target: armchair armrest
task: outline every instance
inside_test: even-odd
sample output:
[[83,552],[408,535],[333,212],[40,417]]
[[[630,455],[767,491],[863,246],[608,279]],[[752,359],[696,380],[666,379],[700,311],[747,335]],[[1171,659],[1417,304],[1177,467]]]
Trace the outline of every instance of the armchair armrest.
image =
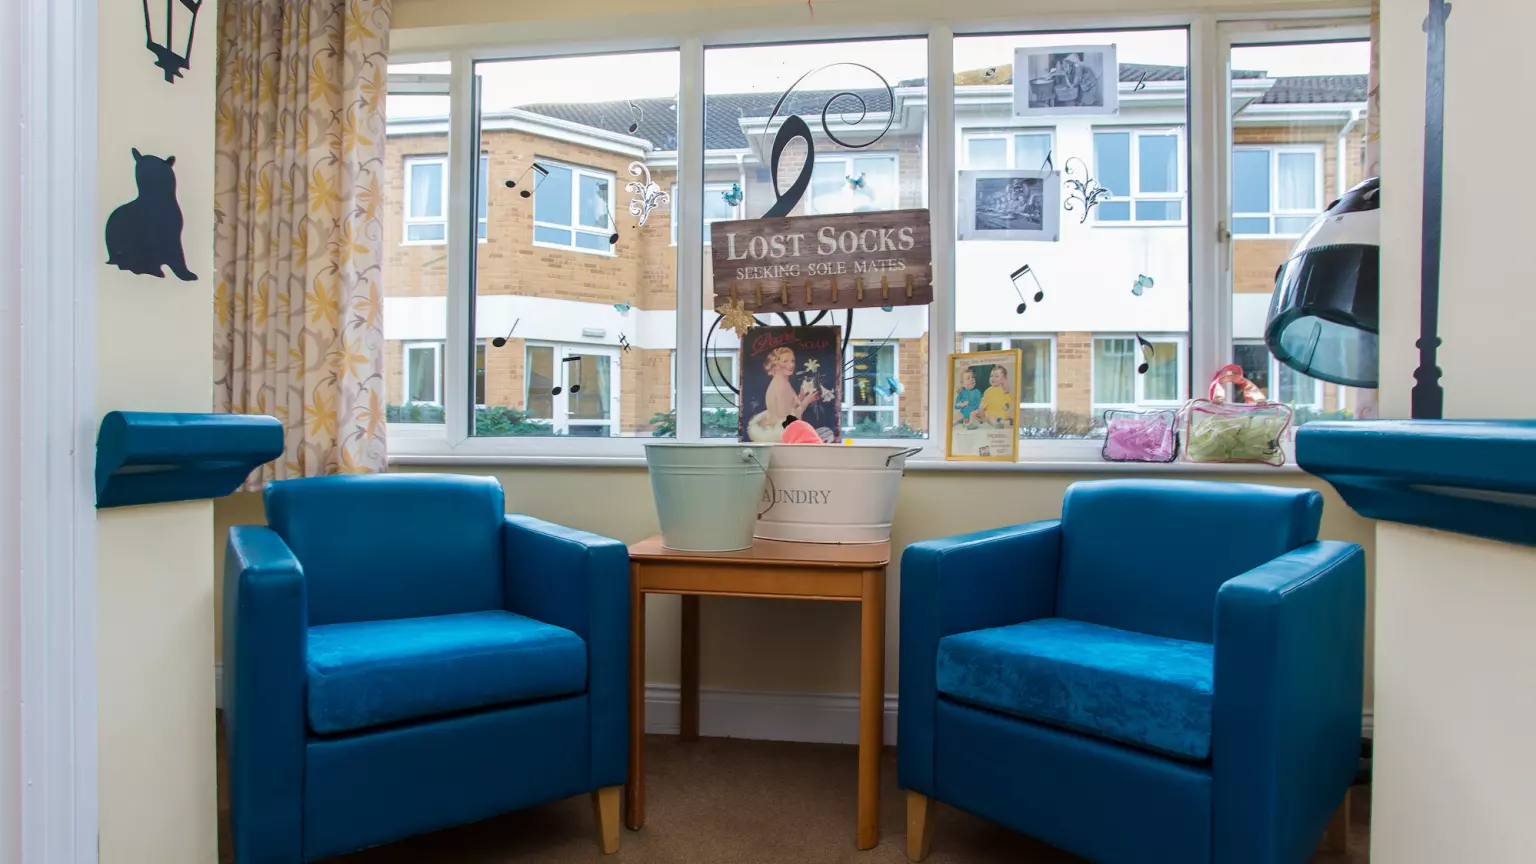
[[1217,595],[1215,615],[1215,660],[1212,768],[1215,806],[1215,860],[1273,864],[1307,859],[1351,783],[1358,763],[1362,715],[1365,609],[1364,553],[1358,545],[1332,541],[1307,544],[1223,584]]
[[898,732],[899,785],[907,789],[933,795],[934,728],[936,705],[936,663],[939,639],[951,634],[1017,623],[1054,614],[1060,547],[1060,520],[1051,520],[908,545],[901,558]]
[[296,861],[302,858],[302,812],[305,741],[305,660],[307,633],[307,599],[302,566],[276,532],[264,526],[239,526],[231,528],[226,549],[223,595],[224,722],[229,766],[231,820],[241,828],[235,832],[237,861]]
[[628,674],[630,627],[630,574],[627,548],[618,541],[518,514],[508,514],[503,525],[504,580],[507,609],[573,631],[585,641],[588,651],[588,691],[591,732],[592,789],[626,783],[628,756]]

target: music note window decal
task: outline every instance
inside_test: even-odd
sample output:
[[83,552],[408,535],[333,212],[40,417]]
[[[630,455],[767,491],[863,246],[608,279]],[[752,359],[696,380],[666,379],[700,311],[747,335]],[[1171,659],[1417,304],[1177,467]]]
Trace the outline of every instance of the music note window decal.
[[[573,395],[577,394],[581,391],[580,378],[580,361],[583,355],[572,355],[562,359],[560,364],[561,368],[561,378],[562,382],[569,385],[569,393]],[[556,384],[550,391],[552,396],[559,396],[563,391],[562,385]],[[575,362],[574,372],[569,371],[573,368],[567,365]],[[573,384],[569,379],[573,377],[577,380]]]
[[[525,178],[531,170],[536,173],[533,184],[534,192],[538,187],[538,182],[541,177],[548,177],[549,171],[537,162],[532,162],[516,180],[507,180],[505,184],[506,188],[516,188],[519,182]],[[532,195],[531,191],[525,188],[519,191],[520,196],[524,198],[528,198]]]
[[1044,295],[1043,287],[1030,264],[1025,264],[1010,274],[1010,280],[1020,301],[1015,310],[1017,314],[1023,314],[1027,307],[1023,293],[1019,288],[1018,281],[1022,276],[1027,275],[1033,280],[1037,289],[1033,297],[1033,302],[1039,303],[1043,301]]

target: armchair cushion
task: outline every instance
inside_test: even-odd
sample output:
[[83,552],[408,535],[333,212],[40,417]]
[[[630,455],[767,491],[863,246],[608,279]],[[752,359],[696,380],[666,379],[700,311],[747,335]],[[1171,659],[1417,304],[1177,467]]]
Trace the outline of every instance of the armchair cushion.
[[586,644],[569,630],[504,610],[414,618],[323,625],[309,628],[306,662],[309,725],[316,734],[331,734],[388,723],[501,704],[507,704],[583,692],[587,683]]
[[1211,754],[1214,660],[1212,644],[1147,635],[1063,618],[1051,618],[945,636],[939,642],[936,685],[940,693],[962,702],[1191,761],[1203,761]]

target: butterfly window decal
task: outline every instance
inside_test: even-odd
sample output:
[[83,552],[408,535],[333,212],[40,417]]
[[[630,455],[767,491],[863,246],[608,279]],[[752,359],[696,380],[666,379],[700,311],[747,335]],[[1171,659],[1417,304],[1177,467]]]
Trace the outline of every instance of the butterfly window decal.
[[877,385],[873,388],[882,397],[888,399],[892,399],[902,394],[904,389],[900,382],[891,376],[887,376],[885,385]]
[[631,304],[625,303],[615,303],[613,305],[616,311],[622,316],[626,317],[632,308]]
[[734,207],[739,206],[745,197],[739,183],[733,182],[730,189],[722,192],[722,198],[729,206]]
[[856,190],[865,188],[865,174],[862,172],[855,176],[844,176],[847,182],[851,188]]
[[1150,277],[1142,274],[1137,277],[1130,292],[1135,296],[1142,296],[1144,292],[1154,286],[1154,280]]

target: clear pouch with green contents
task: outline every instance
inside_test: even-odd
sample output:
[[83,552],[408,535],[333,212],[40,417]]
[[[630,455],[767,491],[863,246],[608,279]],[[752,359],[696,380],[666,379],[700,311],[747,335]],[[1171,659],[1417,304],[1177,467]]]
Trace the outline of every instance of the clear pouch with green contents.
[[[1218,372],[1211,385],[1209,399],[1191,400],[1183,409],[1185,418],[1184,455],[1186,461],[1200,463],[1257,463],[1281,466],[1286,460],[1282,442],[1292,419],[1291,409],[1283,404],[1266,402],[1262,392],[1244,378],[1240,366],[1227,366]],[[1228,382],[1238,385],[1249,402],[1236,403],[1225,401],[1225,386]]]

